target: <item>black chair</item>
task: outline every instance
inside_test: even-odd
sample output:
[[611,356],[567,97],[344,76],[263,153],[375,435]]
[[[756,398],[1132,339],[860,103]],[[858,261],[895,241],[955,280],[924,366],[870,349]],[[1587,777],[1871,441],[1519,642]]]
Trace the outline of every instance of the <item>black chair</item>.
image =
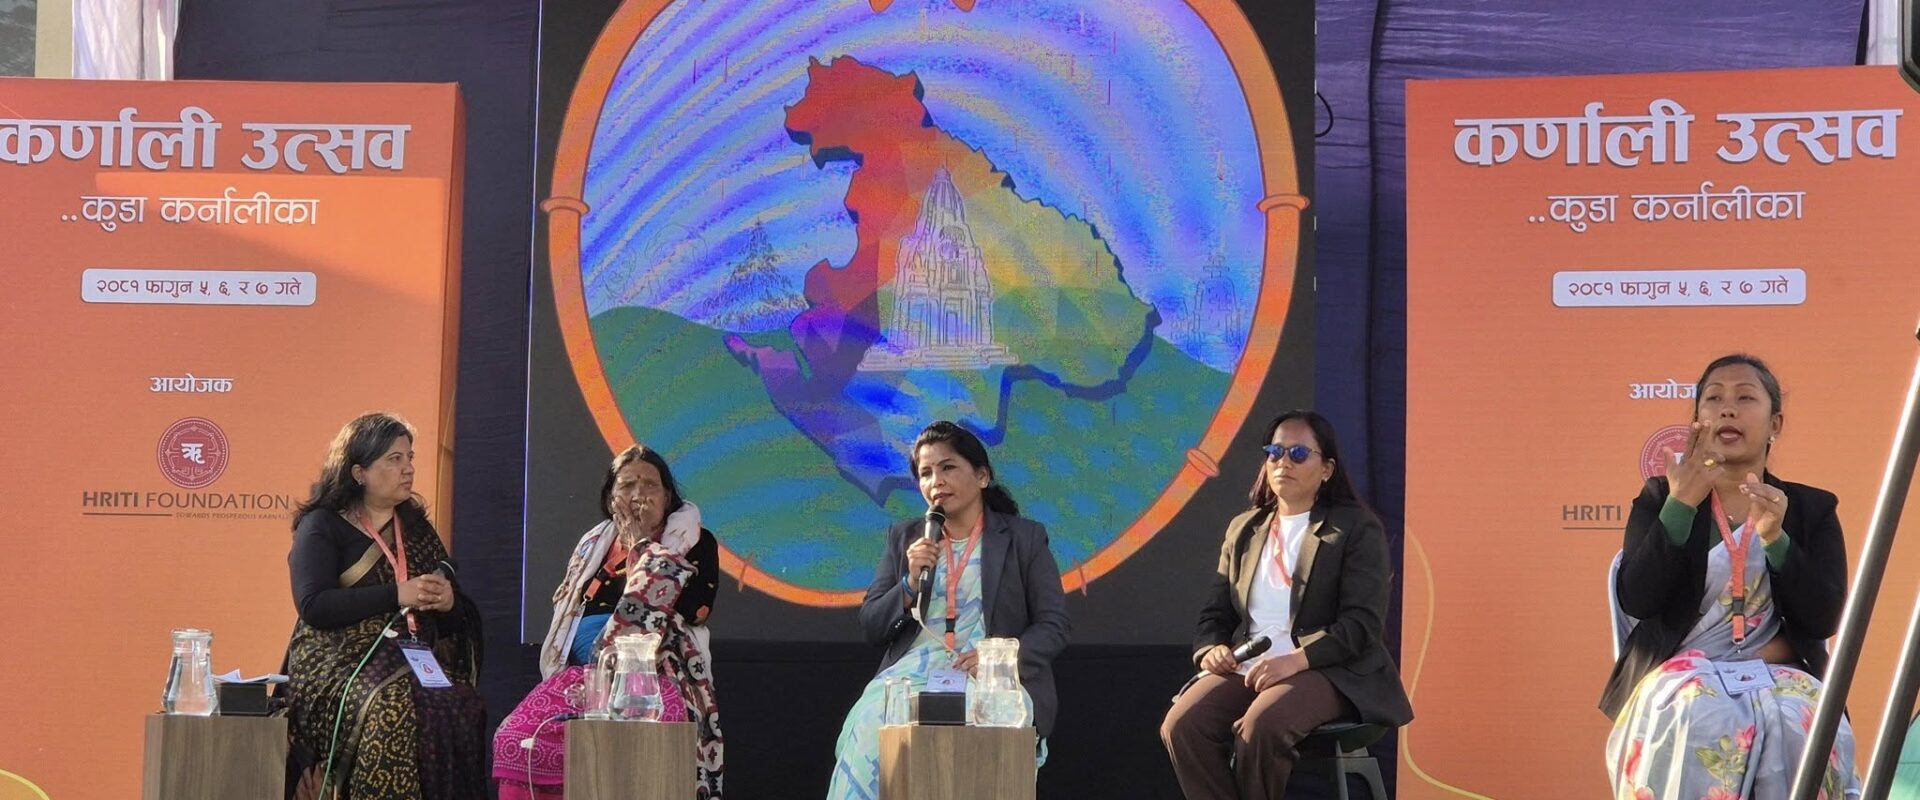
[[1295,773],[1310,772],[1324,776],[1333,784],[1338,800],[1350,800],[1347,783],[1348,775],[1358,775],[1365,780],[1372,800],[1389,800],[1377,759],[1368,752],[1367,747],[1387,734],[1391,729],[1385,726],[1361,723],[1337,722],[1318,727],[1295,747],[1302,755],[1295,767]]

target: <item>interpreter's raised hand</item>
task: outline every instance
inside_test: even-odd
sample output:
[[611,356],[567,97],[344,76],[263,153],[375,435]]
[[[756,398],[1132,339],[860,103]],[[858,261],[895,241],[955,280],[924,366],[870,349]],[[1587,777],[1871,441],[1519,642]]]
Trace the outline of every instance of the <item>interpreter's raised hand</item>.
[[1670,447],[1663,447],[1662,451],[1669,465],[1667,472],[1670,496],[1697,508],[1709,495],[1726,470],[1716,456],[1707,450],[1711,426],[1695,420],[1692,425],[1684,454],[1680,454],[1678,463],[1674,462],[1676,455]]
[[1778,488],[1764,483],[1759,476],[1749,472],[1740,487],[1740,492],[1749,498],[1747,524],[1757,533],[1763,544],[1773,544],[1782,533],[1782,526],[1788,503],[1787,495]]

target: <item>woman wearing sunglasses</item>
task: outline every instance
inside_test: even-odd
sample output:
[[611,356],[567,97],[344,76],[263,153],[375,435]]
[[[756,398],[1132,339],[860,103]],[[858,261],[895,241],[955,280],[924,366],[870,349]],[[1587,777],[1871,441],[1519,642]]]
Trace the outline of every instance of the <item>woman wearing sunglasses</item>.
[[[1413,719],[1410,704],[1380,634],[1389,599],[1391,567],[1382,524],[1358,497],[1342,465],[1331,422],[1317,412],[1298,410],[1279,415],[1268,427],[1261,470],[1249,494],[1251,507],[1227,524],[1218,564],[1199,616],[1192,661],[1201,672],[1177,697],[1160,730],[1182,790],[1188,799],[1281,798],[1298,754],[1294,746],[1316,727],[1336,720],[1400,726]],[[1237,644],[1262,637],[1272,641],[1268,652],[1239,663],[1232,654]]]

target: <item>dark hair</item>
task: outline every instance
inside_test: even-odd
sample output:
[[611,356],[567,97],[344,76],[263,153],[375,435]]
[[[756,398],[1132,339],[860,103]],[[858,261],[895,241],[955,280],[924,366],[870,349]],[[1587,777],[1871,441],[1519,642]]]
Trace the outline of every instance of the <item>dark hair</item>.
[[681,509],[685,504],[680,490],[664,457],[656,450],[645,445],[637,444],[625,449],[614,457],[607,472],[600,495],[600,514],[605,519],[611,519],[610,500],[620,470],[636,461],[643,461],[651,465],[658,471],[667,496],[665,514],[669,515]]
[[941,420],[928,425],[916,439],[909,454],[910,467],[916,481],[918,480],[919,452],[926,445],[940,443],[947,444],[964,460],[977,469],[984,469],[988,474],[990,484],[981,491],[986,508],[997,513],[1019,516],[1019,506],[1010,493],[995,475],[985,446],[975,434],[952,422]]
[[[336,512],[346,511],[363,501],[366,488],[353,478],[352,467],[370,468],[402,437],[415,439],[415,430],[399,416],[384,412],[369,412],[348,422],[337,434],[330,446],[318,480],[312,485],[308,499],[298,506],[294,519],[296,530],[300,519],[316,510]],[[416,495],[396,509],[396,513],[407,512],[406,524],[416,525],[425,519],[425,508]]]
[[[1315,500],[1316,508],[1346,505],[1365,506],[1353,486],[1341,457],[1333,426],[1326,417],[1316,411],[1297,409],[1280,414],[1267,425],[1261,441],[1262,446],[1271,442],[1274,434],[1283,423],[1295,420],[1304,421],[1312,431],[1322,458],[1333,466],[1333,474],[1319,487]],[[1248,496],[1251,506],[1267,509],[1276,507],[1278,500],[1268,483],[1265,456],[1263,452],[1261,466]]]
[[1753,368],[1758,375],[1761,384],[1771,402],[1771,413],[1780,413],[1783,405],[1783,395],[1777,378],[1766,364],[1756,356],[1744,353],[1733,353],[1718,358],[1708,364],[1695,386],[1694,405],[1695,416],[1697,417],[1701,400],[1705,392],[1705,386],[1712,373],[1724,367],[1743,365]]

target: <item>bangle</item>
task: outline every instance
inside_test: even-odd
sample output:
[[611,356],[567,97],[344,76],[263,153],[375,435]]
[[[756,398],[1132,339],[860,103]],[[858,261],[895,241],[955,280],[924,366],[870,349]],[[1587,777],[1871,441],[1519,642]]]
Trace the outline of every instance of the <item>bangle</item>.
[[901,579],[901,585],[903,590],[908,597],[916,597],[917,593],[912,586],[908,576],[903,575]]

